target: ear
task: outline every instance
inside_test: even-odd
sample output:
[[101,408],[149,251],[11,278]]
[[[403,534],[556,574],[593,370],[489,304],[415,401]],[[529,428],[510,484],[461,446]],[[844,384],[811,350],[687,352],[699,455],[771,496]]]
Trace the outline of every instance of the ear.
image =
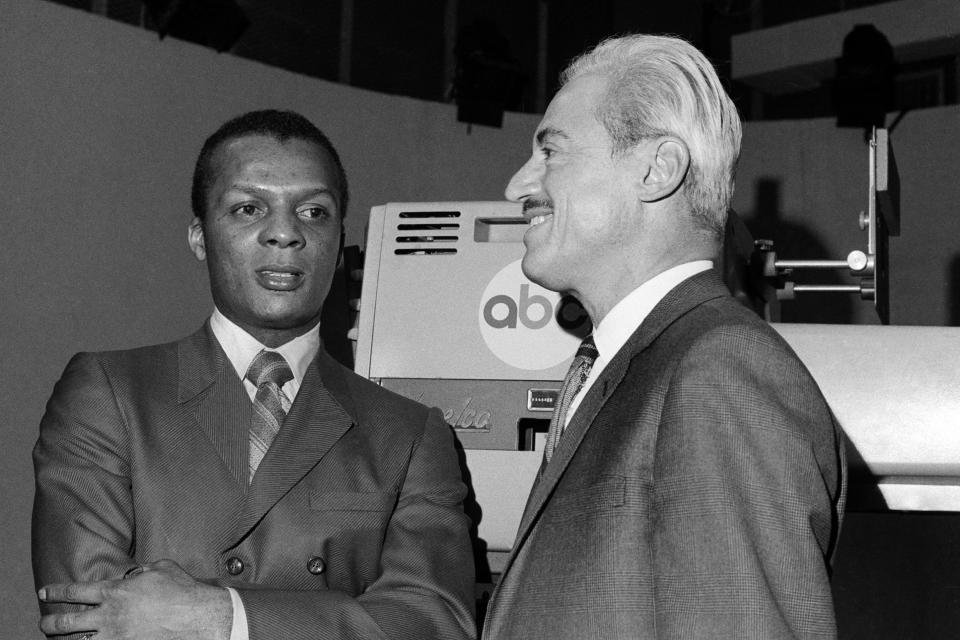
[[192,221],[188,226],[188,244],[191,250],[198,260],[203,261],[206,256],[205,239],[202,220],[195,216]]
[[685,142],[675,137],[667,136],[654,139],[647,145],[638,145],[637,152],[644,155],[644,166],[640,183],[640,197],[643,202],[654,202],[668,197],[677,191],[682,184],[689,169],[689,152]]

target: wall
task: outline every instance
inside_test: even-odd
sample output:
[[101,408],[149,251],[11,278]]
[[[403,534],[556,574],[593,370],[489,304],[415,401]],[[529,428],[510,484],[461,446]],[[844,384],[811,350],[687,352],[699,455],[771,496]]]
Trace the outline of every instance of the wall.
[[[348,220],[348,244],[361,243],[365,214],[374,204],[392,201],[499,199],[509,176],[525,159],[537,117],[507,114],[501,130],[457,124],[454,107],[367,92],[293,74],[175,41],[158,41],[156,35],[38,0],[0,0],[0,84],[4,94],[0,118],[0,197],[5,245],[0,255],[0,302],[0,404],[7,419],[0,457],[0,567],[0,628],[6,638],[39,638],[29,562],[29,519],[33,493],[30,452],[46,399],[67,360],[75,351],[126,347],[177,338],[197,328],[211,308],[203,266],[191,257],[185,243],[192,164],[203,138],[227,118],[248,109],[279,106],[300,111],[322,126],[339,148],[351,179],[353,203]],[[818,248],[833,258],[865,243],[856,227],[856,212],[865,205],[866,153],[859,131],[837,130],[829,121],[747,124],[735,208],[760,229],[776,216],[810,238],[791,247],[797,253]],[[893,321],[903,324],[947,324],[960,318],[953,306],[960,263],[954,239],[960,236],[954,205],[960,198],[960,183],[951,175],[958,162],[957,140],[960,111],[956,107],[908,114],[894,134],[904,185],[903,238],[892,240]],[[830,299],[791,312],[797,315],[871,322],[870,309],[863,303]]]

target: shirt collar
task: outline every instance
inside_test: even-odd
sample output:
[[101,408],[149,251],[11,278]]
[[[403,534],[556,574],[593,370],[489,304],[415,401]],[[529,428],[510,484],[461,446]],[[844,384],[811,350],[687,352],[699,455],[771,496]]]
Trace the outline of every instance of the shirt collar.
[[594,329],[593,334],[599,357],[605,362],[609,362],[621,348],[659,302],[677,285],[696,274],[712,268],[713,264],[708,260],[699,260],[681,264],[662,272],[642,284],[617,303]]
[[276,348],[269,348],[262,344],[225,316],[215,307],[210,320],[211,329],[241,380],[245,377],[247,371],[252,361],[261,350],[275,351],[281,354],[286,360],[292,371],[297,388],[302,381],[307,369],[320,348],[319,324],[302,335]]

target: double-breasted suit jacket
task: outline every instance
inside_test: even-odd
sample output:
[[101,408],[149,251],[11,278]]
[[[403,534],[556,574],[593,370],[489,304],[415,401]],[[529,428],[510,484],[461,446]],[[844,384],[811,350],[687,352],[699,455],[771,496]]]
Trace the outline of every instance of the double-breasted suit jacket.
[[439,413],[387,391],[341,367],[321,349],[308,370],[282,428],[261,463],[251,485],[247,484],[248,432],[252,405],[242,383],[207,326],[180,342],[126,351],[79,354],[70,361],[48,404],[34,452],[36,487],[32,541],[36,585],[117,578],[135,564],[171,558],[196,578],[239,589],[253,639],[340,638],[457,638],[473,636],[473,563],[463,502],[465,494],[451,433]]
[[829,559],[836,543],[845,492],[842,435],[813,379],[786,343],[768,325],[736,302],[712,270],[690,277],[666,295],[603,370],[570,421],[549,464],[530,495],[513,550],[488,609],[483,636],[490,639],[728,639],[831,638],[836,635],[829,579]]

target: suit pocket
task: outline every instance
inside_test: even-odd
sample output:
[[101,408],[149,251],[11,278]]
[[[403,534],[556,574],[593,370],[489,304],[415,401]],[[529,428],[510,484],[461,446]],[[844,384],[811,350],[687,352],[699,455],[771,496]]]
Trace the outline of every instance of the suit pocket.
[[311,509],[322,511],[391,511],[396,503],[397,493],[353,492],[316,492],[310,493],[309,502]]
[[566,491],[559,486],[548,503],[545,517],[551,521],[558,522],[573,520],[589,516],[596,516],[606,512],[616,513],[625,504],[626,496],[626,479],[621,476],[604,476],[589,485]]

